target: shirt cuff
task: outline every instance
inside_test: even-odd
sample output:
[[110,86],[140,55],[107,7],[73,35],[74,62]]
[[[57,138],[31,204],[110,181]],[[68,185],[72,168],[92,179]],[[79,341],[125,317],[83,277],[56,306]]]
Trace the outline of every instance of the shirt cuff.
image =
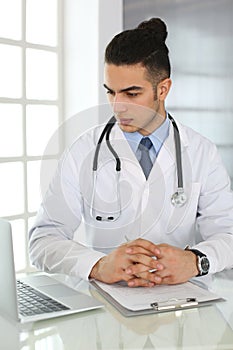
[[93,267],[102,257],[106,256],[106,254],[99,252],[93,250],[88,253],[86,253],[83,257],[79,258],[78,271],[78,275],[83,279],[87,281],[89,280],[89,276]]

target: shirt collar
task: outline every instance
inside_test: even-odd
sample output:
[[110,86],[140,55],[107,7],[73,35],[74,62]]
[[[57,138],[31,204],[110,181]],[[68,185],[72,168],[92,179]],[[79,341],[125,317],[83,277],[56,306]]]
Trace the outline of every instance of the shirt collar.
[[[148,136],[152,142],[152,143],[157,154],[161,148],[165,140],[168,136],[169,135],[169,131],[170,121],[167,114],[165,121],[160,125],[160,127],[155,130],[152,134],[148,135]],[[123,132],[133,152],[136,153],[139,144],[143,136],[138,132],[128,133],[130,132]]]

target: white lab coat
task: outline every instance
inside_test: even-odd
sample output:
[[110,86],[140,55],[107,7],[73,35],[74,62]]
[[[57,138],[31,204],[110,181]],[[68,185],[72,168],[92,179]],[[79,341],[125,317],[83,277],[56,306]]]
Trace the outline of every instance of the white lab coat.
[[[206,254],[210,261],[210,273],[214,273],[223,269],[233,267],[233,194],[230,188],[230,181],[215,147],[211,142],[191,129],[177,123],[180,131],[182,154],[184,186],[188,201],[182,208],[175,208],[171,203],[171,196],[177,189],[177,177],[173,129],[171,125],[169,135],[161,149],[147,181],[144,176],[142,169],[118,125],[113,126],[110,138],[113,147],[121,159],[122,167],[120,178],[121,212],[119,219],[114,222],[96,221],[90,214],[90,206],[92,194],[93,182],[92,169],[93,157],[97,142],[103,127],[99,126],[87,132],[77,139],[65,153],[60,161],[57,171],[39,211],[34,225],[30,231],[30,256],[33,263],[39,268],[48,271],[68,274],[87,279],[94,264],[104,255],[121,244],[126,242],[126,237],[131,240],[140,237],[156,243],[166,243],[183,248],[188,245],[200,250]],[[117,210],[115,160],[103,141],[99,156],[98,173],[94,205],[96,214]],[[85,234],[81,241],[74,240],[74,235],[82,220],[85,224]]]

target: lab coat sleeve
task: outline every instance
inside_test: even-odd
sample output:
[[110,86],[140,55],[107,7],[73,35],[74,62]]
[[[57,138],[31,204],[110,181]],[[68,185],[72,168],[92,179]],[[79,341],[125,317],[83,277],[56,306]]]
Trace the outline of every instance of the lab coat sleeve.
[[83,279],[87,280],[91,270],[95,264],[104,254],[89,248],[81,244],[74,240],[74,233],[81,223],[83,207],[82,206],[82,196],[79,189],[78,182],[78,171],[77,166],[74,162],[71,154],[67,151],[60,161],[57,170],[39,210],[33,227],[29,230],[29,250],[31,262],[38,268],[47,272],[54,273],[62,273],[79,277]]
[[223,165],[220,157],[215,146],[212,146],[208,156],[209,162],[204,175],[202,185],[199,201],[197,220],[197,226],[202,238],[204,240],[194,247],[207,255],[210,261],[210,273],[214,273],[222,270],[226,268],[233,268],[233,193],[230,187],[231,186],[229,177]]

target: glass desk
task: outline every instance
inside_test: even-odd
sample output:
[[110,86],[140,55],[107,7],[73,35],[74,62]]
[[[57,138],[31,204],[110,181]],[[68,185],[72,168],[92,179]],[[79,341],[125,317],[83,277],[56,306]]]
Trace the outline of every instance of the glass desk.
[[180,311],[175,311],[154,315],[137,316],[127,318],[123,316],[91,287],[85,282],[59,275],[55,277],[73,287],[94,296],[105,304],[105,308],[81,313],[26,325],[16,325],[0,317],[0,350],[92,350],[99,349],[160,349],[165,350],[176,349],[199,350],[233,349],[233,270],[228,270],[217,274],[211,278],[203,277],[213,291],[227,300],[210,306]]

